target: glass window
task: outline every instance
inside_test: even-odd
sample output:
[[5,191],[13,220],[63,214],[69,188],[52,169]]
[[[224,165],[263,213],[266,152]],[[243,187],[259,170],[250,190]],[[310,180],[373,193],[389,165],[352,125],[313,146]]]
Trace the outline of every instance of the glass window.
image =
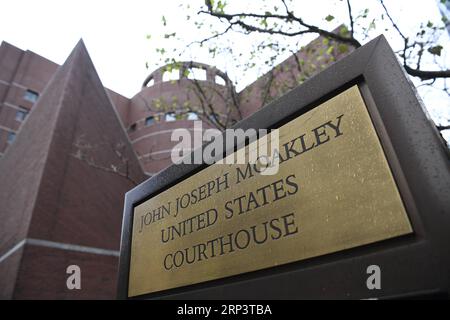
[[175,121],[176,119],[175,113],[173,112],[169,112],[165,114],[165,121],[168,122]]
[[146,85],[146,87],[150,87],[154,85],[155,83],[154,79],[151,79],[151,81],[150,79]]
[[226,82],[224,78],[218,75],[216,75],[215,78],[215,83],[221,85],[225,86],[226,84]]
[[20,121],[20,122],[24,121],[28,113],[28,111],[26,110],[18,110],[16,113],[15,120]]
[[194,68],[189,68],[188,79],[206,81],[207,79],[207,73],[205,69],[199,68]]
[[35,102],[38,100],[39,95],[38,93],[31,90],[27,90],[25,93],[24,98],[26,100],[34,103]]
[[155,118],[152,116],[150,116],[146,118],[145,121],[145,125],[148,126],[149,126],[155,123]]
[[8,132],[7,141],[10,144],[14,142],[16,135],[16,133],[12,132]]
[[178,69],[172,69],[174,70],[166,71],[163,74],[163,82],[170,81],[174,81],[179,79],[179,73],[180,73]]
[[197,113],[195,112],[188,112],[187,115],[187,120],[198,120],[199,118]]

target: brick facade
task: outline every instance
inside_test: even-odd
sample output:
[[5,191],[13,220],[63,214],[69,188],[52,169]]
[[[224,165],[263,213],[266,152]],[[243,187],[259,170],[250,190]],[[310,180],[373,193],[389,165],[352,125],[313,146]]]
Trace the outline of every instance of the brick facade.
[[[319,38],[309,46],[288,59],[272,72],[262,77],[241,92],[236,93],[226,74],[212,66],[188,61],[181,66],[177,80],[164,80],[165,67],[156,70],[145,80],[141,90],[131,100],[102,86],[82,40],[75,48],[65,63],[60,66],[30,51],[23,51],[4,41],[0,47],[0,221],[0,299],[114,299],[124,193],[135,185],[171,164],[170,151],[175,142],[170,141],[171,132],[178,127],[193,130],[192,114],[204,122],[203,129],[216,127],[203,109],[205,105],[195,88],[200,83],[209,104],[214,105],[214,112],[223,120],[226,113],[227,127],[255,112],[268,102],[264,93],[268,83],[284,82],[289,86],[269,88],[269,98],[273,99],[299,83],[301,79],[319,71],[322,65],[326,65],[345,54],[329,51],[327,59],[311,70],[301,68],[297,61],[322,57],[323,41]],[[80,265],[82,272],[82,290],[68,290],[66,286],[66,267],[73,264]],[[193,67],[205,71],[204,79],[191,79],[185,70]],[[228,111],[232,100],[238,108]],[[167,118],[167,114],[174,112],[175,119]]]

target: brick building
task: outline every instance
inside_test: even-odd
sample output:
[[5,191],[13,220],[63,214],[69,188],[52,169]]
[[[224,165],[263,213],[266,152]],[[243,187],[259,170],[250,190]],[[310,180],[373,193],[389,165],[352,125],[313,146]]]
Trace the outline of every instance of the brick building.
[[[78,43],[64,64],[60,66],[30,51],[24,51],[3,41],[0,49],[0,299],[106,299],[115,297],[116,277],[124,192],[171,164],[170,151],[175,143],[170,141],[171,132],[178,127],[194,130],[193,120],[202,120],[204,128],[225,128],[248,116],[270,101],[346,53],[326,49],[331,46],[319,38],[237,94],[226,74],[212,66],[193,62],[182,63],[174,71],[164,66],[150,74],[137,94],[130,99],[103,87],[82,41]],[[82,290],[69,290],[66,285],[68,265],[79,265],[82,271]],[[301,62],[306,60],[318,62],[307,67]]]

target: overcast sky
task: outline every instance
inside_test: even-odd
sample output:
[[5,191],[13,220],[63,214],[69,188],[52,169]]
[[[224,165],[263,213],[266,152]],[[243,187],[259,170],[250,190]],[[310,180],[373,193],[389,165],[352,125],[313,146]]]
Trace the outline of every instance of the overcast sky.
[[[179,8],[180,1],[172,0],[159,1],[141,0],[0,0],[2,16],[0,20],[0,40],[6,41],[22,49],[33,51],[57,63],[62,64],[79,39],[83,38],[99,74],[105,86],[128,97],[132,97],[138,92],[143,81],[153,68],[158,67],[158,60],[155,51],[155,41],[166,32],[161,23],[161,16],[165,15],[171,28],[187,40],[199,37],[196,29],[184,20],[186,13]],[[391,1],[387,0],[385,4],[390,7],[394,16],[399,18],[399,24],[407,32],[420,21],[439,20],[440,16],[435,0],[401,0]],[[331,13],[336,17],[330,27],[336,26],[342,22],[346,23],[346,8],[340,1],[313,0],[315,1],[293,1],[297,6],[296,12],[301,11],[303,16],[313,23],[323,23],[325,16],[330,12],[322,11],[326,3],[341,3]],[[353,1],[354,12],[358,12],[367,6],[371,8],[372,13],[381,12],[378,1]],[[189,57],[198,61],[214,64],[223,69],[229,68],[226,61],[212,61],[204,54]],[[387,37],[393,47],[401,45],[401,41],[388,33]],[[240,70],[226,70],[231,78],[239,80]],[[252,75],[241,81],[240,87],[255,79],[257,75]],[[438,95],[435,99],[441,99],[440,105],[445,104],[450,108],[450,104],[442,101],[443,97]],[[204,0],[192,0],[192,8]],[[145,37],[149,34],[153,35],[151,42]],[[149,62],[150,70],[145,69],[145,62]],[[378,33],[383,32],[383,28],[377,28]]]
[[161,15],[164,10],[173,11],[176,6],[175,1],[164,1],[164,7],[155,6],[160,1],[129,0],[125,1],[111,0],[0,0],[0,6],[2,14],[0,21],[0,39],[8,42],[22,49],[29,49],[59,64],[63,63],[79,39],[83,39],[105,86],[126,96],[130,97],[137,93],[148,72],[145,68],[145,63],[150,57],[149,42],[146,38],[146,34],[158,32],[154,29],[161,28]]

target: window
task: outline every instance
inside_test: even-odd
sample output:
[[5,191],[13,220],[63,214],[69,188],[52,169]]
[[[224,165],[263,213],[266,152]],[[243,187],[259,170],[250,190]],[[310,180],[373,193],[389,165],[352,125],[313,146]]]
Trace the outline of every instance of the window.
[[28,113],[28,111],[26,110],[18,110],[16,113],[15,120],[20,122],[24,121]]
[[146,87],[150,87],[154,85],[155,83],[154,79],[149,80],[146,84]]
[[8,132],[7,141],[7,143],[12,144],[14,142],[16,135],[16,133],[12,132]]
[[197,113],[195,112],[188,112],[187,115],[187,120],[198,120],[199,118]]
[[38,99],[39,95],[38,93],[31,90],[27,90],[24,95],[24,99],[31,102],[35,103]]
[[226,82],[224,78],[218,75],[216,75],[215,78],[215,83],[221,85],[225,86],[226,84]]
[[179,79],[179,73],[180,73],[178,69],[174,69],[170,71],[165,71],[163,74],[163,82],[170,81],[174,81]]
[[132,124],[129,128],[129,132],[133,132],[136,131],[137,126],[135,122],[134,124]]
[[176,120],[176,117],[174,112],[169,112],[165,114],[165,121],[167,122],[171,122]]
[[155,123],[155,118],[152,116],[150,116],[146,118],[145,121],[145,125],[148,126],[149,126]]
[[199,68],[190,68],[189,70],[188,79],[198,80],[205,81],[207,80],[207,74],[206,70]]

